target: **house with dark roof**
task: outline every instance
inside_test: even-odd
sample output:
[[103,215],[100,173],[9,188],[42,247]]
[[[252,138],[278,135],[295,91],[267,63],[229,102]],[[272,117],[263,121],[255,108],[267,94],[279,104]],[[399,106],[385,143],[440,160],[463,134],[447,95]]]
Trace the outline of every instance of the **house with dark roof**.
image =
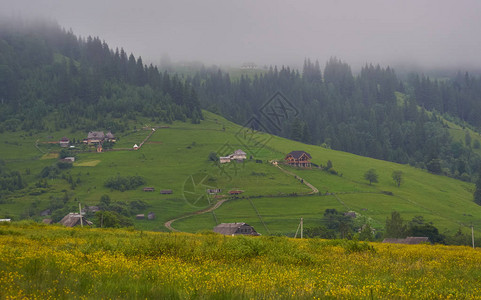
[[70,213],[64,217],[59,223],[67,227],[72,227],[84,225],[88,226],[92,226],[93,224],[92,222],[88,220],[82,215],[78,213]]
[[430,241],[428,237],[408,237],[404,238],[384,238],[383,243],[405,244],[411,244],[409,245],[418,244],[423,244],[430,243]]
[[261,234],[257,233],[253,227],[245,223],[222,223],[214,227],[213,231],[224,235],[229,235],[233,236],[238,235],[248,235],[257,236]]
[[301,167],[311,167],[311,161],[310,161],[312,158],[310,154],[304,151],[291,151],[285,158],[285,163],[292,166]]
[[106,134],[105,135],[103,131],[91,131],[90,133],[89,131],[87,138],[83,140],[84,143],[89,145],[94,144],[99,144],[105,142],[115,142],[116,140],[114,136],[110,131]]
[[62,137],[59,142],[60,147],[65,148],[69,146],[70,141],[68,137]]

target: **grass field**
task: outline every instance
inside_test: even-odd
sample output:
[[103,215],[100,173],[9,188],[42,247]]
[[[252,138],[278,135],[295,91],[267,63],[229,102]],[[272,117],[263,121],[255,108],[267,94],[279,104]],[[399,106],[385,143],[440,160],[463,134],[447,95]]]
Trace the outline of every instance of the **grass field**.
[[0,225],[0,299],[28,299],[33,298],[50,299],[233,299],[323,299],[327,298],[360,299],[478,299],[480,294],[481,259],[480,250],[461,246],[403,245],[361,242],[345,240],[293,239],[282,237],[229,237],[213,234],[158,233],[129,230],[74,228],[36,225],[25,223]]
[[[284,234],[293,235],[302,216],[308,227],[319,223],[324,209],[335,208],[342,211],[353,210],[374,220],[378,230],[382,230],[386,218],[394,210],[398,210],[406,220],[420,214],[445,233],[452,233],[473,223],[477,232],[481,231],[481,208],[472,202],[473,184],[431,174],[425,171],[408,166],[358,156],[311,145],[307,145],[270,135],[249,132],[217,115],[205,111],[205,119],[198,125],[180,122],[169,124],[154,124],[146,120],[138,120],[134,127],[123,133],[116,133],[119,139],[114,148],[132,148],[133,144],[140,144],[151,131],[152,126],[158,128],[139,151],[78,152],[73,168],[61,172],[79,182],[73,191],[66,179],[48,179],[49,188],[37,189],[35,185],[43,168],[56,163],[55,155],[60,149],[57,145],[43,142],[54,141],[66,136],[80,140],[85,136],[86,132],[61,131],[32,133],[18,132],[1,134],[0,152],[7,169],[20,171],[29,187],[11,194],[0,205],[0,218],[7,217],[17,220],[29,214],[33,220],[41,221],[40,212],[48,207],[53,200],[69,194],[67,205],[78,207],[77,200],[84,205],[96,205],[105,193],[115,202],[129,202],[135,200],[144,200],[150,206],[140,213],[155,212],[156,220],[134,220],[136,229],[165,231],[164,223],[168,220],[205,208],[215,200],[206,197],[196,203],[197,196],[204,195],[207,188],[221,188],[224,195],[233,188],[245,191],[237,200],[228,201],[212,213],[185,218],[171,224],[176,229],[193,232],[210,229],[218,222],[246,222],[254,226],[261,233]],[[295,150],[305,150],[312,155],[314,164],[323,165],[330,159],[339,175],[332,175],[315,168],[306,170],[287,167],[283,167],[309,182],[319,189],[320,195],[306,196],[311,190],[297,179],[282,172],[268,161],[275,160],[282,161],[286,153]],[[155,193],[142,192],[142,188],[122,192],[105,188],[104,183],[108,177],[140,175],[146,179],[146,186],[155,187]],[[232,163],[220,166],[208,160],[209,152],[216,152],[220,155],[231,153],[237,149],[242,149],[255,159],[241,163]],[[379,183],[370,185],[362,177],[369,168],[374,168],[379,175]],[[404,182],[397,188],[390,175],[395,170],[402,170]],[[173,194],[161,195],[159,191],[165,189],[173,189]],[[254,139],[244,138],[253,133]],[[205,181],[196,182],[196,177]],[[40,149],[35,148],[36,140]]]

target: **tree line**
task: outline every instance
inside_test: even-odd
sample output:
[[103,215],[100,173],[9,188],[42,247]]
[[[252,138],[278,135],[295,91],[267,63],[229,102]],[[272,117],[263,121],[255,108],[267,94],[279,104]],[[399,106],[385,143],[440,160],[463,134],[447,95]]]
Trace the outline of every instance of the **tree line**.
[[[392,68],[369,65],[364,66],[358,75],[354,76],[348,64],[336,58],[330,58],[322,72],[318,62],[314,63],[306,59],[302,72],[288,67],[275,67],[251,76],[243,75],[238,79],[231,79],[228,73],[214,68],[204,68],[185,80],[196,88],[201,103],[204,108],[220,114],[239,124],[244,124],[253,117],[257,118],[270,133],[306,143],[313,144],[375,158],[416,166],[438,174],[443,174],[465,180],[473,180],[473,175],[480,171],[481,159],[472,149],[476,147],[466,128],[464,141],[455,141],[449,133],[448,127],[442,116],[460,124],[472,124],[471,128],[476,129],[478,125],[474,120],[474,115],[481,116],[481,107],[478,100],[481,80],[468,75],[441,82],[424,77],[415,76],[405,81],[399,80]],[[260,110],[278,90],[299,113],[285,119],[281,126],[274,128]],[[429,104],[432,99],[431,94],[439,94],[437,105]]]
[[177,76],[160,72],[154,65],[144,65],[141,57],[136,58],[133,54],[128,55],[123,49],[112,49],[97,37],[80,38],[56,25],[46,22],[24,24],[10,20],[1,23],[0,29],[0,131],[30,130],[55,129],[70,127],[85,130],[92,130],[100,128],[110,129],[113,131],[126,129],[124,120],[144,116],[160,122],[171,122],[175,120],[190,120],[195,123],[203,119],[195,89]]

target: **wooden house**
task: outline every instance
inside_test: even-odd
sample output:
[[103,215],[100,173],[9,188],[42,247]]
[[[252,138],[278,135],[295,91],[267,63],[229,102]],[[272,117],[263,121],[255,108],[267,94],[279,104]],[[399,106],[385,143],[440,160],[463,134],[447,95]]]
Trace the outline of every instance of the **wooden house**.
[[291,151],[285,158],[285,163],[292,166],[301,167],[311,167],[311,161],[310,161],[312,158],[310,154],[304,151]]
[[224,235],[229,235],[233,236],[238,235],[248,235],[257,236],[261,234],[257,233],[253,227],[245,223],[222,223],[214,227],[213,231]]
[[233,160],[242,161],[246,159],[246,153],[240,149],[239,149],[234,152],[234,153],[230,155],[230,158]]
[[210,194],[216,194],[221,192],[222,190],[218,188],[214,189],[207,189],[207,193]]
[[143,190],[145,192],[153,192],[154,191],[154,187],[144,187]]
[[387,243],[404,244],[412,244],[410,245],[417,244],[423,244],[430,243],[430,241],[428,237],[407,237],[405,238],[385,238],[383,241],[383,243]]
[[233,190],[229,191],[230,196],[231,195],[236,195],[241,194],[245,191],[239,190]]
[[166,189],[168,190],[162,190],[161,189],[160,194],[171,194],[174,192],[170,189]]
[[59,223],[67,227],[71,227],[80,226],[83,224],[85,226],[89,226],[93,225],[93,223],[85,218],[84,216],[78,213],[70,213],[64,217]]
[[140,147],[136,144],[134,144],[133,148],[134,150],[138,150],[139,148]]
[[149,212],[148,215],[148,220],[154,220],[156,216],[155,215],[153,212]]
[[68,147],[70,142],[69,138],[65,137],[62,137],[59,142],[60,147],[64,148]]
[[83,140],[83,142],[90,145],[93,144],[97,144],[105,142],[115,142],[116,140],[114,136],[110,131],[106,134],[105,135],[103,131],[91,131],[90,133],[89,131],[87,138]]
[[145,215],[143,214],[137,214],[136,217],[136,219],[140,220],[145,219]]

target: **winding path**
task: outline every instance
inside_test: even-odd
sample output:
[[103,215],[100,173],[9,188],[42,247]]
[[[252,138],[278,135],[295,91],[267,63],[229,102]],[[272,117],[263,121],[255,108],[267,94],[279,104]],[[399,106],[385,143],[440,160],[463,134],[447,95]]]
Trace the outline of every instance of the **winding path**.
[[296,177],[297,179],[302,180],[302,184],[303,183],[307,186],[312,189],[312,192],[308,193],[311,194],[315,194],[319,193],[319,190],[311,184],[304,179],[296,175],[296,174],[286,170],[280,167],[279,164],[275,164],[279,169],[285,173]]
[[206,213],[211,212],[218,208],[225,202],[229,200],[230,199],[222,199],[217,202],[213,205],[205,209],[204,209],[190,213],[174,219],[168,221],[164,223],[164,226],[168,229],[173,232],[178,232],[180,231],[172,227],[172,223],[178,220],[190,217],[196,215],[198,215]]

